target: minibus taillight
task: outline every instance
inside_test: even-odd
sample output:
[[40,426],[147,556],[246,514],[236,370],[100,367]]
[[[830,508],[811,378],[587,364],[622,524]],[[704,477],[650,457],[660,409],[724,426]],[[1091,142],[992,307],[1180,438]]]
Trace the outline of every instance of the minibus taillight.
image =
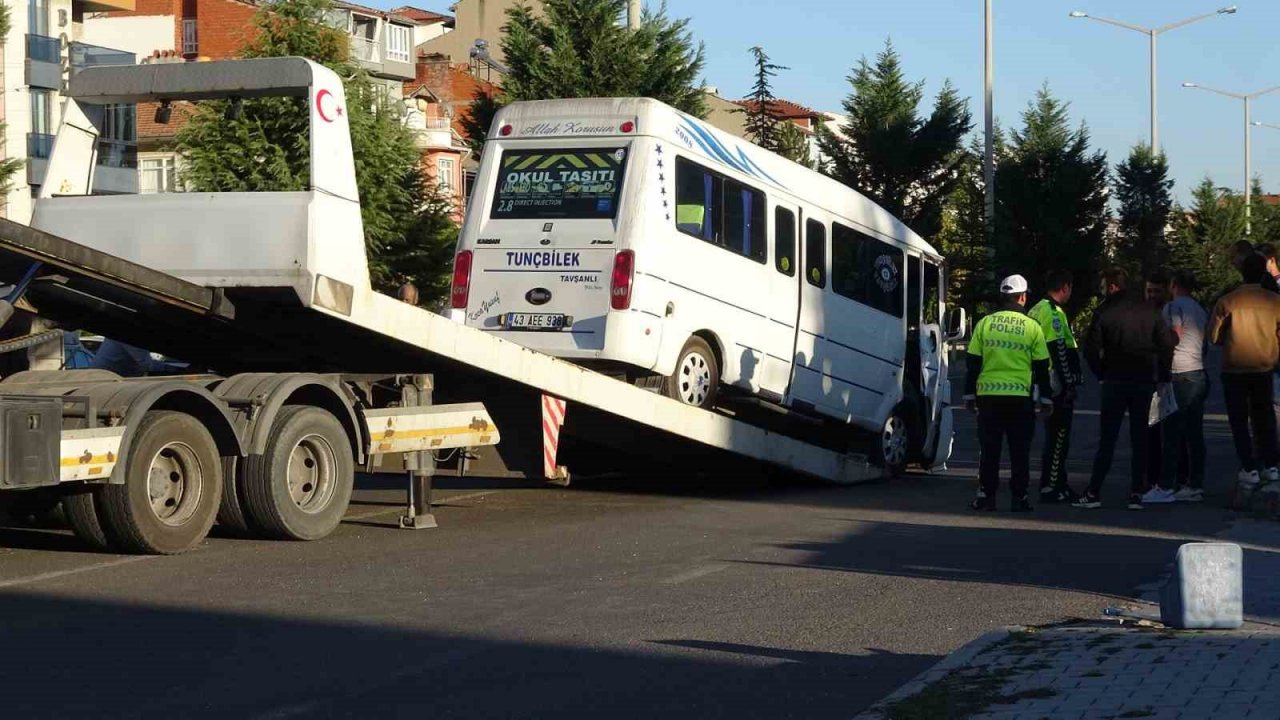
[[469,297],[469,290],[472,262],[472,250],[463,250],[456,254],[451,293],[451,304],[453,309],[466,309]]
[[634,271],[634,252],[630,250],[624,250],[616,254],[613,268],[611,286],[611,307],[615,310],[625,310],[630,309]]

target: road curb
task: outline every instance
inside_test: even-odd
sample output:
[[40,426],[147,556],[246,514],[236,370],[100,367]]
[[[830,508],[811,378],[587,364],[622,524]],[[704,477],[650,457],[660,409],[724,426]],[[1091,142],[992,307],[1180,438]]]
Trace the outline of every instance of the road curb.
[[887,716],[886,710],[890,705],[917,694],[930,685],[940,680],[953,670],[966,665],[974,658],[1005,639],[1013,632],[1026,631],[1024,626],[1010,626],[981,635],[948,655],[934,665],[874,704],[856,716],[852,720],[884,720]]

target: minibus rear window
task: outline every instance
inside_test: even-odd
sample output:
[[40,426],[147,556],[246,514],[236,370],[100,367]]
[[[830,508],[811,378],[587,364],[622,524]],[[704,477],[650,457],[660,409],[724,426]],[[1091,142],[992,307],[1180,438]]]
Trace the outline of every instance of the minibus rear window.
[[495,219],[614,219],[617,213],[627,155],[626,147],[575,149],[506,149],[502,154],[491,215]]

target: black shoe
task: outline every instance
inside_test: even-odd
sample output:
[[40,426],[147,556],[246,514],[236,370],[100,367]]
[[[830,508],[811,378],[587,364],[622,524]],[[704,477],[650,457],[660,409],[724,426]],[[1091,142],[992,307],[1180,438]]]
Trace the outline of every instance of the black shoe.
[[996,511],[995,499],[981,496],[974,499],[970,504],[970,508],[975,511],[985,512],[986,511]]
[[1011,508],[1012,512],[1029,512],[1035,510],[1028,497],[1024,495],[1023,497],[1014,500]]
[[1133,511],[1139,511],[1144,509],[1142,495],[1138,494],[1131,494],[1129,497],[1127,508]]
[[1040,494],[1040,500],[1041,504],[1068,504],[1075,501],[1077,497],[1070,489],[1066,488],[1057,489],[1053,488],[1042,488]]
[[1073,503],[1073,507],[1085,509],[1097,509],[1103,507],[1099,497],[1087,491]]

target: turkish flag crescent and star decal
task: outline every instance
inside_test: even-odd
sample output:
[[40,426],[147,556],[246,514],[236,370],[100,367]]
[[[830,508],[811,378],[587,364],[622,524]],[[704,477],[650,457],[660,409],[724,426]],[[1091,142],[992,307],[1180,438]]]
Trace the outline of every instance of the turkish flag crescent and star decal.
[[338,105],[332,93],[327,89],[323,89],[316,93],[315,100],[317,112],[322,120],[330,123],[334,122],[337,117],[341,117],[344,112],[344,108]]

